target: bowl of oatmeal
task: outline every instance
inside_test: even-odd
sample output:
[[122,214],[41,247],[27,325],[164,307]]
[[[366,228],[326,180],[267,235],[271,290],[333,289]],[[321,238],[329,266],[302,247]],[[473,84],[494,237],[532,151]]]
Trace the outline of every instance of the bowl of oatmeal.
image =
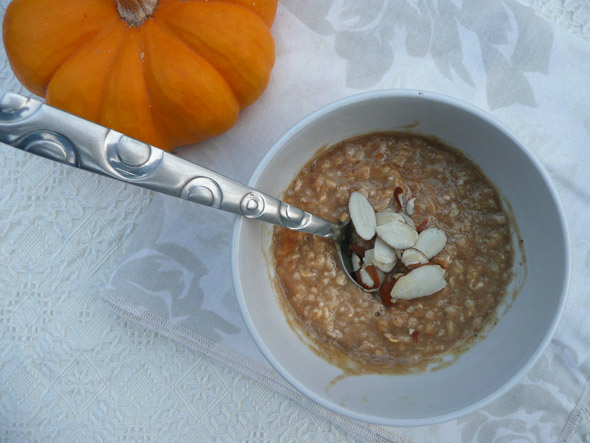
[[350,255],[356,266],[356,277],[369,291],[364,291],[347,278],[338,262],[335,245],[328,240],[242,218],[235,220],[232,256],[233,278],[240,309],[251,335],[271,365],[299,391],[326,408],[355,419],[391,426],[427,425],[452,419],[481,407],[508,390],[535,362],[555,329],[565,300],[569,271],[569,249],[563,212],[546,172],[530,151],[492,117],[465,103],[432,92],[387,90],[365,93],[340,100],[307,116],[276,142],[255,171],[248,184],[333,222],[342,222],[365,210],[356,220]]

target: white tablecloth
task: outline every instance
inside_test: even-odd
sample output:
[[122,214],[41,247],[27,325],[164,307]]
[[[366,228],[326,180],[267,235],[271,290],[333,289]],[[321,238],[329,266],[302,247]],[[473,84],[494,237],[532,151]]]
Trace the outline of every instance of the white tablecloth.
[[[400,441],[511,441],[590,441],[590,346],[585,312],[589,312],[590,235],[578,239],[574,255],[573,284],[582,293],[570,294],[563,321],[549,348],[522,382],[496,402],[466,417],[442,425],[412,429],[360,428],[319,411],[260,372],[248,374],[248,368],[229,369],[235,362],[219,349],[208,355],[198,352],[181,335],[160,334],[131,320],[132,304],[125,317],[115,314],[100,298],[137,243],[138,230],[145,229],[150,210],[168,207],[165,214],[176,214],[177,202],[134,187],[58,165],[0,145],[0,416],[0,441],[341,441],[390,439]],[[380,22],[394,3],[336,1],[323,3],[294,1],[281,2],[273,30],[277,44],[277,60],[270,86],[261,100],[244,112],[236,129],[197,148],[178,150],[180,155],[244,181],[277,135],[313,109],[346,93],[381,87],[418,87],[456,95],[494,113],[529,144],[549,169],[561,196],[575,195],[587,204],[566,209],[569,223],[579,227],[590,214],[587,173],[584,168],[567,170],[567,152],[551,152],[558,142],[527,138],[531,119],[508,120],[515,108],[552,110],[551,93],[530,90],[532,85],[553,74],[554,63],[565,53],[575,56],[562,64],[587,68],[589,61],[574,57],[588,54],[590,35],[590,3],[584,0],[522,1],[545,18],[535,29],[518,29],[533,14],[512,1],[491,2],[493,11],[505,10],[504,25],[492,36],[470,32],[456,16],[472,2],[400,2],[394,7],[413,8],[431,18],[408,27]],[[571,102],[580,119],[572,123],[572,146],[590,148],[590,122],[588,102]],[[413,43],[411,32],[434,32],[440,24],[457,23],[457,40],[445,39],[426,48]],[[480,44],[483,52],[505,53],[508,66],[485,66],[486,60],[462,60],[461,45]],[[261,115],[268,119],[272,108],[275,126],[267,136],[245,143]],[[502,101],[505,76],[494,76],[494,69],[513,69],[512,87],[520,91],[513,103]],[[0,92],[25,92],[14,79],[3,55],[0,76]],[[331,67],[333,87],[326,87],[326,79],[314,77],[336,53],[339,63]],[[280,96],[293,91],[310,99],[280,104]],[[242,143],[244,160],[223,150],[229,143]],[[572,68],[572,75],[554,79],[567,87],[568,82],[579,85],[579,72]],[[311,55],[296,67],[289,62],[302,47]],[[375,60],[362,48],[384,44],[378,53],[390,56]],[[413,69],[424,74],[432,66],[432,78],[422,77],[420,85],[412,84]],[[232,312],[233,294],[225,290],[218,301]],[[231,217],[217,215],[221,229],[231,228]],[[538,48],[539,38],[548,50],[528,53],[525,49]],[[204,268],[204,272],[222,274],[230,270]],[[548,110],[540,123],[551,127]],[[187,213],[206,218],[210,213]],[[585,142],[575,137],[585,132]],[[381,34],[363,31],[377,28]],[[580,96],[588,98],[587,87]]]

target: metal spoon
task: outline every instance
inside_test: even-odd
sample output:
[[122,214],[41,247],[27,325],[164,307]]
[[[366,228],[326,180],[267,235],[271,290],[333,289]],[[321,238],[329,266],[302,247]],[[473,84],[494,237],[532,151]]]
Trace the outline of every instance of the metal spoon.
[[226,177],[147,144],[29,98],[8,92],[0,101],[0,141],[33,154],[78,168],[152,190],[225,211],[330,239],[335,242],[341,266],[351,280],[360,287],[352,275],[352,265],[349,254],[349,245],[352,223],[335,224]]

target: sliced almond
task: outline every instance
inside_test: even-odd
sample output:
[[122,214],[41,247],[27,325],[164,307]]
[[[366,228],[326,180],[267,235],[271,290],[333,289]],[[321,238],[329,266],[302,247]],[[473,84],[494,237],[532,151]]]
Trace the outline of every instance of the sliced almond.
[[431,295],[443,289],[446,285],[445,276],[446,272],[443,268],[437,265],[424,265],[411,270],[410,272],[396,280],[390,293],[392,299],[403,299],[407,300]]
[[352,222],[358,235],[365,240],[371,240],[375,234],[376,220],[375,213],[367,198],[362,194],[358,192],[353,192],[350,197],[349,202],[349,211]]
[[401,209],[404,210],[404,192],[402,188],[400,187],[396,187],[394,190],[394,196]]
[[380,285],[381,280],[377,268],[373,265],[362,267],[356,274],[358,283],[367,290],[376,290]]
[[379,226],[390,222],[396,220],[402,221],[406,223],[415,228],[415,225],[412,219],[407,214],[400,212],[396,212],[391,209],[388,209],[384,211],[376,214],[376,218],[377,226]]
[[401,216],[406,223],[411,226],[415,229],[416,229],[416,227],[411,217],[404,213],[401,213]]
[[403,254],[403,250],[396,248],[394,248],[398,261],[401,260]]
[[353,253],[351,257],[352,267],[353,272],[354,272],[358,271],[361,267],[361,260],[359,256],[357,254]]
[[404,250],[401,261],[405,265],[410,269],[415,267],[418,265],[426,264],[429,260],[423,252],[415,248],[409,248]]
[[367,289],[372,289],[374,284],[374,281],[372,277],[366,269],[367,268],[361,268],[359,274],[360,280],[360,284]]
[[444,247],[447,241],[447,236],[441,229],[435,228],[427,228],[420,233],[414,247],[419,250],[429,259],[437,255]]
[[393,306],[395,302],[392,300],[391,293],[393,287],[395,283],[394,279],[389,279],[383,283],[379,290],[379,294],[381,298],[381,301],[384,306],[389,307]]
[[380,262],[386,264],[397,263],[397,258],[395,250],[386,243],[378,236],[375,241],[374,248],[374,261]]
[[416,198],[412,198],[407,202],[406,207],[406,213],[410,216],[412,216],[414,212]]
[[417,230],[419,233],[425,230],[429,223],[429,218],[426,218],[418,225]]
[[418,234],[415,229],[403,221],[397,220],[392,221],[376,228],[377,235],[391,247],[399,249],[405,249],[414,245],[418,238]]
[[397,262],[397,257],[396,259],[396,263],[390,263],[388,264],[377,261],[372,262],[377,268],[378,269],[385,273],[388,273],[392,271],[395,266]]
[[391,209],[386,209],[386,210],[376,214],[376,222],[377,226],[385,224],[395,220],[405,221],[401,213],[396,212]]

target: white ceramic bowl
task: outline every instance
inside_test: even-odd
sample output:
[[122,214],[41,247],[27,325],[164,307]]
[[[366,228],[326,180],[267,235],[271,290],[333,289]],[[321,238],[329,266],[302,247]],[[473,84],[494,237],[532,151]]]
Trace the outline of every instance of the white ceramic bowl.
[[304,344],[287,323],[270,280],[274,274],[266,259],[272,227],[260,222],[238,218],[234,228],[232,260],[234,284],[242,314],[253,338],[272,366],[299,391],[328,409],[355,419],[391,426],[427,425],[448,420],[475,410],[508,390],[533,364],[554,332],[566,297],[570,260],[565,220],[555,192],[545,171],[529,150],[493,118],[472,106],[448,97],[420,91],[385,90],[360,94],[340,100],[309,115],[282,136],[263,159],[250,180],[249,185],[275,196],[287,187],[294,176],[319,148],[358,134],[381,130],[402,130],[418,123],[411,131],[433,135],[459,149],[478,165],[498,188],[502,196],[511,206],[522,236],[527,262],[526,275],[519,271],[519,277],[524,279],[522,289],[510,308],[504,312],[495,328],[482,340],[451,365],[440,370],[410,375],[367,375],[344,378],[328,390],[329,385],[342,371],[319,357]]

